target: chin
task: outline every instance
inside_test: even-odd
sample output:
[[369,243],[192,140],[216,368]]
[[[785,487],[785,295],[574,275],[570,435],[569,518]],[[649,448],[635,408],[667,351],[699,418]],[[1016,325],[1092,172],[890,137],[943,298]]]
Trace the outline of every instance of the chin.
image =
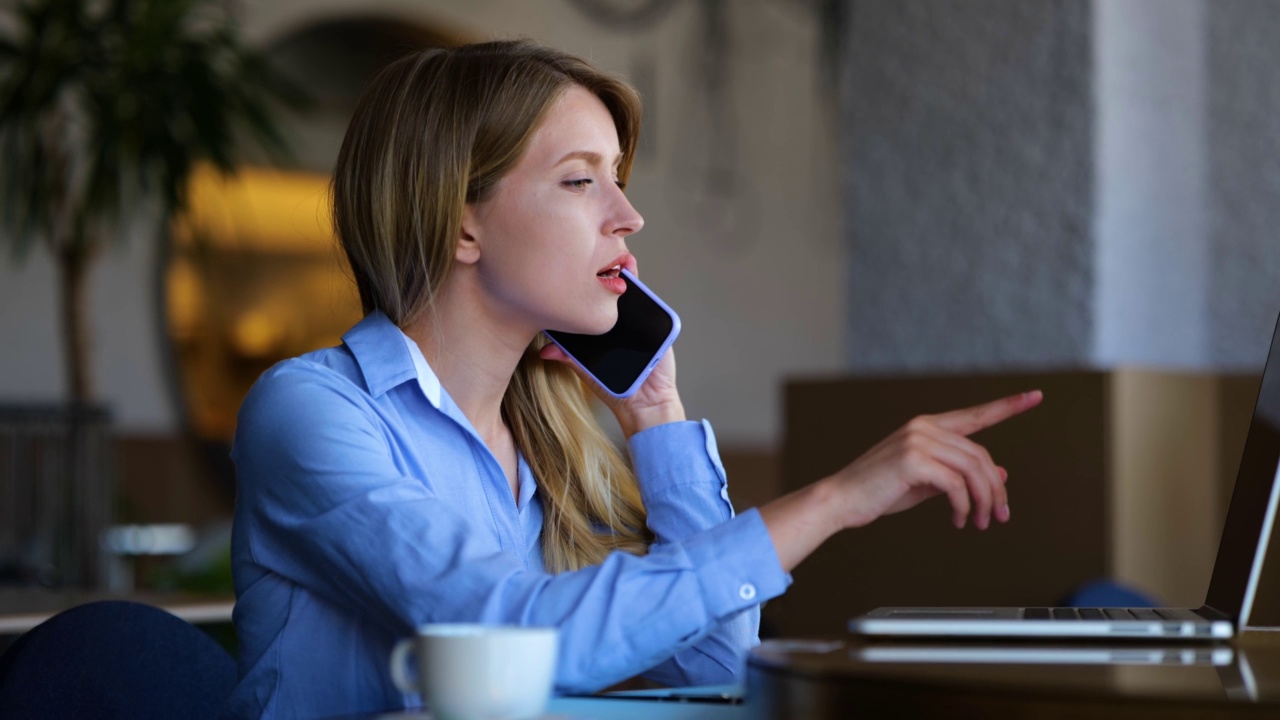
[[612,329],[616,323],[616,316],[605,322],[596,322],[583,326],[583,329],[575,331],[579,334],[592,335],[601,335],[606,333]]
[[612,329],[617,321],[617,314],[616,307],[611,307],[608,313],[601,313],[593,318],[578,318],[574,321],[561,324],[563,332],[586,335],[601,335]]

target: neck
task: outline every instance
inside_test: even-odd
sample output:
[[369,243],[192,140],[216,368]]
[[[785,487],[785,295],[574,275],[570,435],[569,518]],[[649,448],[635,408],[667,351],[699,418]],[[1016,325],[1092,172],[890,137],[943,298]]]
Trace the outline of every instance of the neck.
[[506,429],[501,414],[502,401],[518,363],[537,332],[503,320],[489,305],[467,267],[463,266],[445,284],[431,309],[413,322],[402,327],[406,335],[416,342],[444,388],[486,442],[502,436]]

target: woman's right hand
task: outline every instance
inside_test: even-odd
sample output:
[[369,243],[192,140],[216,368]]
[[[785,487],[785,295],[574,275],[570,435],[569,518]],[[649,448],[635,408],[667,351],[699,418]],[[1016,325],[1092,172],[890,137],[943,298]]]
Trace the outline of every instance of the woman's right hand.
[[978,529],[987,530],[993,517],[1000,522],[1007,522],[1010,516],[1005,483],[1007,472],[995,464],[987,450],[966,437],[1040,405],[1043,393],[1032,391],[972,407],[935,415],[923,415],[915,418],[846,467],[823,481],[834,485],[833,497],[839,525],[844,528],[861,527],[882,516],[906,510],[933,496],[946,494],[953,511],[953,525],[962,529],[971,514]]
[[946,494],[953,510],[953,523],[960,529],[971,514],[978,528],[987,529],[993,514],[997,521],[1007,522],[1010,516],[1005,486],[1006,472],[994,463],[986,449],[966,437],[1033,408],[1043,400],[1041,391],[1032,391],[968,408],[935,415],[918,416],[837,473],[759,508],[784,568],[790,570],[836,531],[865,525],[884,515],[906,510],[935,495]]

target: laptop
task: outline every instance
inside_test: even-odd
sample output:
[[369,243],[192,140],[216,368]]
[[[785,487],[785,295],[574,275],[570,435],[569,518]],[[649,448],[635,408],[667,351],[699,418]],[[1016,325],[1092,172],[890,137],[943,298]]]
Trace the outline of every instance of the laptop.
[[848,621],[850,633],[870,637],[901,638],[939,637],[1180,639],[1210,641],[1231,638],[1236,628],[1248,626],[1280,495],[1280,322],[1278,318],[1222,535],[1205,603],[1201,608],[1152,608],[882,607]]

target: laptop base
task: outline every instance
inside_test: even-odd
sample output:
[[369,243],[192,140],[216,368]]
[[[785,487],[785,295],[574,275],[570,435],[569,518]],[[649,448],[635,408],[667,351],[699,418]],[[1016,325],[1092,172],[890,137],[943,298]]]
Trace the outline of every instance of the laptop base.
[[866,636],[909,637],[1104,638],[1203,641],[1229,639],[1234,635],[1230,620],[1215,617],[1216,613],[1180,608],[1025,608],[887,607],[874,610],[849,622],[849,632]]

